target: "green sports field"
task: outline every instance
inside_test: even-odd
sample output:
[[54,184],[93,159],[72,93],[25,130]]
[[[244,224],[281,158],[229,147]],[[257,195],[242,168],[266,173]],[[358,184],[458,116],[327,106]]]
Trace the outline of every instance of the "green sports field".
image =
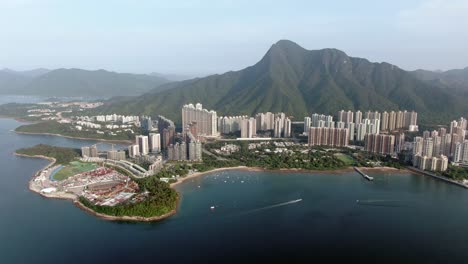
[[340,153],[336,153],[335,156],[337,158],[342,161],[347,165],[349,165],[347,166],[353,165],[354,161],[354,159],[348,155]]
[[59,181],[67,178],[74,175],[85,172],[94,170],[98,167],[96,163],[90,163],[86,162],[86,163],[78,161],[72,161],[57,172],[53,177],[54,179]]

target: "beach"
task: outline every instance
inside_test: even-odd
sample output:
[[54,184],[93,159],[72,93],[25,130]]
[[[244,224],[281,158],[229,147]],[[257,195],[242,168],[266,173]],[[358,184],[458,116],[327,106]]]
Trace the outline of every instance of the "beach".
[[[268,172],[291,173],[304,173],[327,174],[338,174],[350,172],[354,172],[353,167],[349,167],[340,169],[330,170],[316,170],[296,169],[292,168],[284,169],[278,169],[272,170],[259,167],[235,166],[237,167],[229,167],[217,168],[212,170],[201,172],[196,172],[185,177],[180,178],[175,182],[170,184],[171,187],[174,187],[181,183],[188,180],[209,174],[217,172],[236,170],[240,171],[261,172]],[[358,168],[366,171],[385,172],[410,172],[406,169],[400,169],[389,167],[375,167],[371,168],[365,167],[360,167]]]

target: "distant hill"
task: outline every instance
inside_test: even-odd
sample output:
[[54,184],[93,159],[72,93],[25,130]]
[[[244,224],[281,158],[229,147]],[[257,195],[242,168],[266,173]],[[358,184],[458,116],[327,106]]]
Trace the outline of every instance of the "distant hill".
[[443,72],[439,71],[435,71],[419,70],[414,71],[411,73],[419,79],[431,84],[436,85],[441,87],[459,92],[463,92],[468,95],[468,67],[462,69],[456,69]]
[[39,69],[26,72],[19,72],[8,70],[0,71],[0,94],[40,95],[43,96],[75,96],[98,97],[127,96],[137,96],[154,89],[161,85],[170,82],[166,79],[155,76],[140,74],[117,73],[103,70],[92,71],[77,69],[61,69],[53,70]]
[[150,75],[166,79],[170,81],[182,81],[194,78],[192,77],[187,75],[175,74],[165,74],[154,72],[152,73],[150,73]]
[[2,70],[0,70],[0,72],[3,72],[15,74],[27,77],[33,77],[31,78],[37,77],[41,75],[45,74],[51,71],[51,70],[43,68],[40,68],[31,70],[21,71],[17,71],[6,68]]
[[181,117],[181,105],[191,102],[201,102],[207,108],[217,110],[219,115],[245,114],[252,115],[258,112],[273,111],[283,111],[299,120],[305,116],[315,112],[333,114],[342,109],[379,110],[391,110],[404,109],[420,111],[423,122],[446,122],[445,118],[449,118],[468,114],[468,99],[447,91],[439,86],[422,81],[413,74],[388,63],[372,63],[365,59],[350,57],[342,51],[334,49],[307,50],[288,40],[281,40],[272,46],[260,61],[254,65],[239,71],[233,71],[222,74],[167,84],[162,86],[166,91],[152,91],[136,99],[109,105],[99,109],[104,112],[135,113],[154,115],[161,113],[179,124]]

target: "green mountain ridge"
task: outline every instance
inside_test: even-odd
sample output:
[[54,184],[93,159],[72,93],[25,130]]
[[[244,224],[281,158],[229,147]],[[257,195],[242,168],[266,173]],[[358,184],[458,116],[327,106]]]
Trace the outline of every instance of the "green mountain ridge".
[[154,89],[161,85],[170,82],[162,77],[140,74],[119,73],[102,70],[91,71],[79,69],[57,69],[49,71],[32,71],[26,72],[0,71],[0,94],[32,95],[53,96],[74,96],[97,97],[128,96],[137,96]]
[[350,57],[342,51],[335,49],[307,50],[288,40],[281,40],[272,46],[261,60],[254,65],[239,71],[233,71],[222,74],[162,85],[166,91],[152,91],[135,99],[105,106],[99,110],[105,112],[144,114],[153,115],[162,114],[180,124],[181,116],[180,111],[182,104],[201,102],[205,108],[217,110],[219,115],[243,114],[252,115],[258,112],[283,111],[299,120],[313,112],[333,114],[342,109],[361,110],[415,110],[421,113],[420,118],[423,122],[447,122],[446,118],[452,118],[468,113],[468,99],[448,91],[439,86],[428,83],[417,78],[413,74],[388,63],[372,63],[365,59]]
[[450,70],[442,72],[438,72],[425,70],[418,70],[411,72],[415,77],[426,82],[430,84],[439,86],[456,92],[460,92],[467,96],[468,96],[468,67],[462,69],[458,69]]

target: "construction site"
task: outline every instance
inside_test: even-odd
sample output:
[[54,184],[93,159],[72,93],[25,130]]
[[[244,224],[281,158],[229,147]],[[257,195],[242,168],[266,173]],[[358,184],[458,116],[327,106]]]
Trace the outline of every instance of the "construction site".
[[[59,197],[63,194],[64,198],[72,194],[78,197],[83,196],[91,202],[96,205],[114,206],[131,199],[134,201],[140,201],[145,197],[139,197],[142,195],[135,196],[139,191],[138,184],[129,177],[118,172],[112,168],[104,167],[98,167],[95,169],[70,176],[62,180],[56,180],[53,176],[65,168],[60,165],[43,170],[35,179],[33,188],[39,189],[41,193]],[[92,168],[93,166],[87,166]]]

